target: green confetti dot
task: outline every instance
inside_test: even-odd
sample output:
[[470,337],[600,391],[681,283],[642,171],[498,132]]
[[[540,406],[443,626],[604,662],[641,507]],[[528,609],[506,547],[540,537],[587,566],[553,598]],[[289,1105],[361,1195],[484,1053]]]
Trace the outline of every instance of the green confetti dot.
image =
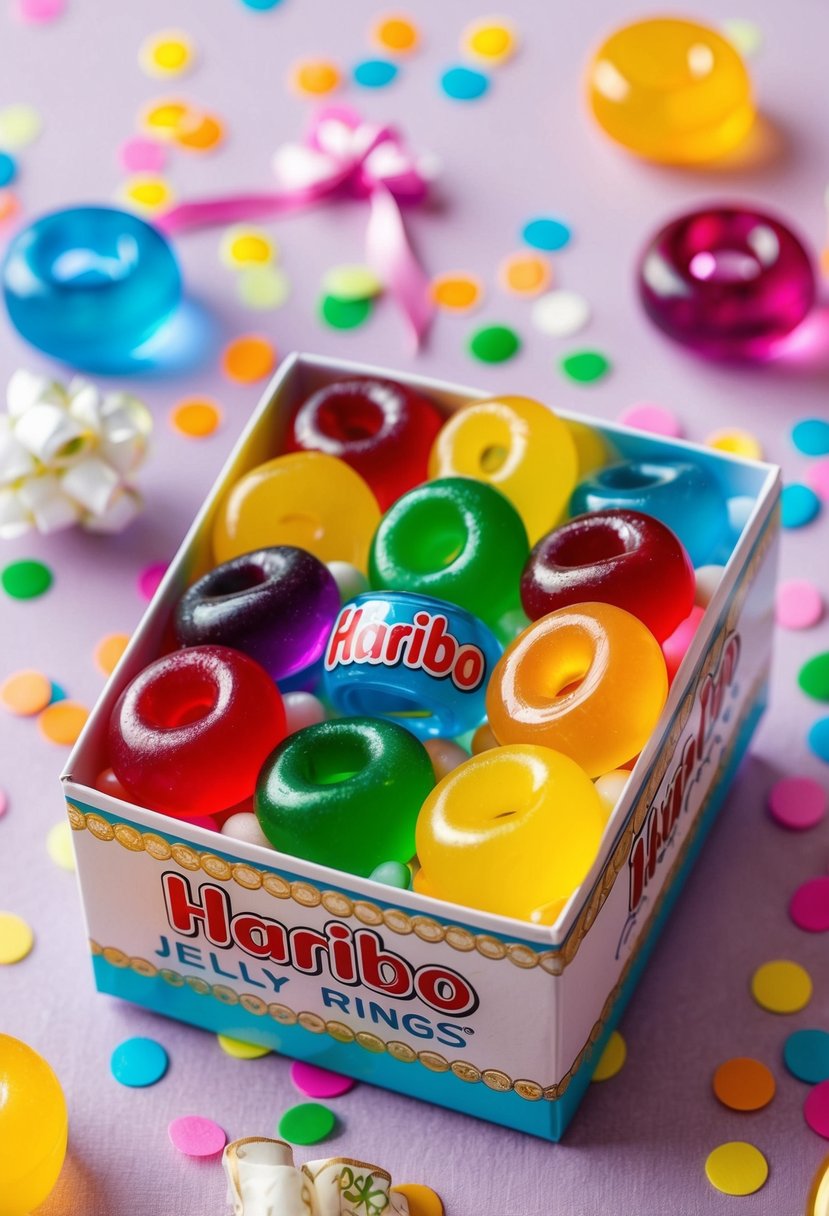
[[326,295],[341,301],[364,300],[378,295],[382,290],[382,283],[371,267],[360,265],[342,265],[333,267],[326,273],[323,282],[323,288]]
[[50,569],[39,561],[23,559],[9,564],[3,568],[0,578],[4,591],[11,597],[17,599],[32,599],[44,594],[54,581]]
[[829,701],[829,651],[815,655],[801,667],[798,677],[799,686],[806,694],[818,700]]
[[500,363],[508,360],[515,356],[519,350],[521,345],[520,339],[513,329],[505,326],[495,325],[478,329],[472,335],[469,341],[469,350],[474,357],[485,363]]
[[321,300],[319,308],[321,318],[331,327],[337,329],[352,329],[360,326],[368,319],[372,310],[372,303],[370,299],[341,299],[331,295],[325,295]]
[[598,351],[585,350],[572,353],[562,358],[560,364],[562,370],[571,380],[582,383],[592,383],[602,378],[610,371],[610,361]]
[[327,1107],[321,1104],[312,1102],[299,1104],[287,1110],[280,1119],[278,1127],[278,1136],[294,1144],[305,1145],[316,1144],[330,1136],[334,1128],[336,1120],[334,1113]]

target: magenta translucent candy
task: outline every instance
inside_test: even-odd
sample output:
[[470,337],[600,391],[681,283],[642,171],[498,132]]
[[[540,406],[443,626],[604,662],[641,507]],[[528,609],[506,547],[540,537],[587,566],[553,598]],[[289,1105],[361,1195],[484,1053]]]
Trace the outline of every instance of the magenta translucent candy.
[[814,306],[816,291],[815,275],[809,252],[786,225],[765,213],[737,207],[717,207],[684,214],[661,229],[650,241],[639,263],[638,282],[640,297],[647,314],[668,336],[709,357],[761,360],[772,356],[778,343],[796,328]]

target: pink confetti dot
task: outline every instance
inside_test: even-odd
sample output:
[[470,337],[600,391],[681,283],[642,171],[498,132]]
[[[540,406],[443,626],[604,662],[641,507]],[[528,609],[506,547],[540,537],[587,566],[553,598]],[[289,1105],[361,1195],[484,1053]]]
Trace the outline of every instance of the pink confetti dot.
[[806,478],[807,482],[823,501],[829,501],[829,456],[814,461],[810,466]]
[[0,818],[8,811],[8,796],[5,790],[0,786]]
[[802,884],[793,895],[789,905],[790,917],[797,926],[807,932],[820,933],[829,931],[829,877],[819,877]]
[[356,1083],[353,1079],[302,1061],[294,1061],[291,1066],[291,1081],[299,1091],[309,1097],[322,1099],[338,1097],[350,1091]]
[[704,614],[704,608],[695,605],[688,617],[679,624],[675,630],[661,645],[667,668],[669,681],[673,680],[685,655],[693,642],[695,634],[700,624]]
[[118,154],[119,163],[125,171],[132,173],[160,173],[165,169],[167,158],[166,150],[160,142],[143,136],[136,136],[128,138],[120,147]]
[[808,628],[818,623],[822,617],[824,609],[821,593],[813,583],[805,580],[789,580],[778,585],[775,604],[775,614],[777,623],[780,627],[793,630]]
[[657,404],[641,403],[626,408],[619,416],[619,421],[625,425],[636,429],[672,438],[681,438],[684,433],[684,429],[681,422],[673,412]]
[[827,808],[827,794],[823,787],[816,780],[806,777],[788,777],[780,780],[769,790],[768,807],[773,818],[784,827],[793,830],[805,830],[816,826],[825,816]]
[[46,24],[62,16],[66,7],[66,0],[17,0],[17,10],[19,19],[28,24]]
[[829,1139],[829,1080],[818,1083],[814,1086],[807,1096],[804,1105],[804,1116],[807,1124],[815,1133],[824,1138]]
[[139,593],[145,600],[151,600],[162,580],[168,567],[167,563],[154,563],[140,572],[138,579],[138,587]]
[[168,1127],[168,1135],[175,1148],[187,1156],[199,1158],[205,1158],[214,1156],[221,1152],[227,1142],[226,1132],[216,1123],[205,1117],[193,1115],[179,1117],[171,1121]]

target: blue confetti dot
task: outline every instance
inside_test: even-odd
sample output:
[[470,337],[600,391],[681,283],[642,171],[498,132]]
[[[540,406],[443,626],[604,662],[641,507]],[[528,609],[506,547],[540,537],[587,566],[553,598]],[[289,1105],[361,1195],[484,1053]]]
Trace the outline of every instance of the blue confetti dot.
[[455,100],[466,101],[478,99],[486,93],[489,87],[489,78],[483,73],[470,68],[462,67],[452,67],[443,73],[440,81],[442,89],[447,96]]
[[807,739],[810,749],[817,757],[829,764],[829,717],[825,717],[815,722],[809,732]]
[[821,456],[829,454],[829,422],[819,419],[804,419],[796,424],[792,430],[792,439],[795,446],[802,453],[809,456]]
[[268,11],[278,6],[283,0],[242,0],[242,4],[248,8],[257,11]]
[[53,681],[51,681],[51,696],[49,704],[53,704],[67,699],[67,693],[60,685]]
[[163,1046],[153,1039],[142,1037],[135,1037],[123,1041],[113,1052],[110,1065],[113,1077],[121,1084],[128,1087],[146,1087],[158,1082],[166,1073],[169,1062],[167,1053]]
[[810,1084],[816,1084],[829,1079],[829,1033],[821,1029],[801,1029],[791,1034],[785,1041],[783,1051],[784,1062],[789,1071],[797,1078]]
[[782,527],[787,528],[798,528],[811,522],[819,513],[821,506],[820,500],[815,492],[811,488],[799,483],[792,483],[783,488],[781,501],[782,515]]
[[0,187],[5,187],[11,184],[14,180],[17,174],[17,166],[16,162],[12,156],[5,152],[0,151]]
[[550,217],[538,217],[529,221],[524,225],[521,235],[525,243],[536,249],[547,251],[556,251],[562,249],[570,242],[572,235],[570,227],[562,220]]
[[398,66],[390,61],[379,59],[371,59],[360,62],[353,68],[353,80],[360,86],[373,89],[385,87],[394,81],[398,73]]

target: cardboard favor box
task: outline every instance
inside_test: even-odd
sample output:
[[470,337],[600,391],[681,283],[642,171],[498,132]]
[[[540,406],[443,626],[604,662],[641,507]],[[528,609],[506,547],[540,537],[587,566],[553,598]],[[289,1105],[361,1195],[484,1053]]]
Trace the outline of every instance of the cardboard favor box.
[[[213,516],[228,487],[245,471],[280,451],[287,418],[310,391],[348,375],[381,374],[413,386],[449,410],[487,394],[417,377],[318,358],[294,355],[283,363],[193,525],[69,759],[63,778],[97,986],[106,992],[202,1027],[260,1044],[376,1084],[554,1140],[564,1132],[723,799],[765,704],[772,629],[779,484],[776,468],[590,421],[622,459],[693,459],[714,472],[745,524],[653,733],[612,816],[596,863],[553,927],[534,926],[402,891],[241,842],[118,800],[94,789],[95,776],[108,765],[105,742],[109,715],[122,689],[136,673],[171,646],[169,623],[181,592],[212,565],[209,541]],[[589,421],[564,414],[573,425]]]

